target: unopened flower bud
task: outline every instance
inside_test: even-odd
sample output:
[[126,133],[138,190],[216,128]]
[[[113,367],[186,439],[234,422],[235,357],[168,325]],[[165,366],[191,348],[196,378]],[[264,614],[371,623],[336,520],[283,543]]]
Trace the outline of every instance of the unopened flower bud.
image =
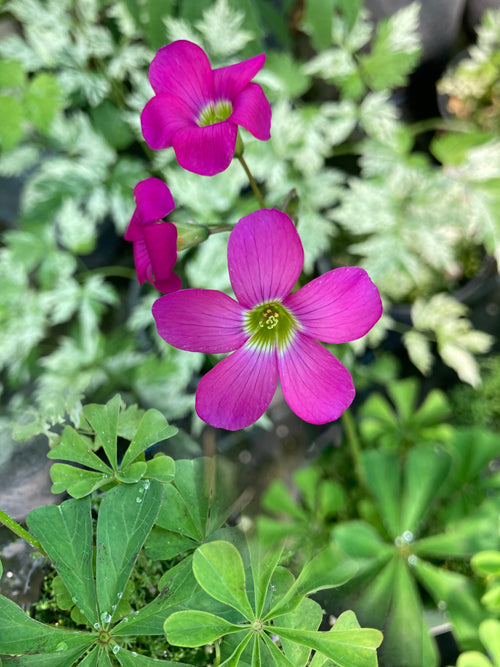
[[193,222],[185,222],[183,223],[174,223],[177,229],[177,249],[178,251],[193,247],[208,239],[209,231],[207,227]]

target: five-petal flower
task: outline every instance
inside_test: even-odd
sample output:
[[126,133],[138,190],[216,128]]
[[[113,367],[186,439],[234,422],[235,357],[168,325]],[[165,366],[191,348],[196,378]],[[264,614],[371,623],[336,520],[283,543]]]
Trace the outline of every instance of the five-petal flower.
[[305,421],[318,424],[336,420],[352,402],[355,392],[350,372],[315,339],[328,343],[341,343],[354,340],[366,334],[381,316],[382,308],[379,292],[364,270],[356,267],[337,268],[315,279],[297,291],[290,293],[302,270],[304,255],[300,238],[290,218],[282,212],[272,209],[261,209],[242,218],[231,233],[228,245],[228,265],[230,278],[236,299],[215,290],[188,289],[163,296],[153,304],[153,313],[159,334],[170,344],[180,349],[209,353],[234,352],[221,361],[201,379],[196,394],[196,411],[204,421],[216,427],[237,430],[253,423],[267,410],[280,379],[285,400],[293,411]]
[[260,85],[250,81],[264,65],[265,55],[261,54],[239,63],[213,70],[204,51],[194,43],[184,40],[178,40],[161,48],[153,59],[149,71],[149,79],[156,95],[146,104],[141,116],[142,132],[147,143],[153,149],[162,149],[173,146],[179,164],[185,169],[203,175],[213,175],[223,171],[228,167],[234,155],[239,125],[259,139],[266,140],[270,138],[271,109]]
[[164,182],[156,178],[148,178],[138,183],[134,189],[134,195],[136,202],[136,207],[124,236],[125,240],[133,243],[134,258],[139,283],[143,284],[146,280],[150,282],[161,292],[167,293],[180,289],[182,280],[176,274],[172,273],[177,257],[177,229],[173,223],[160,221],[176,207],[169,189]]

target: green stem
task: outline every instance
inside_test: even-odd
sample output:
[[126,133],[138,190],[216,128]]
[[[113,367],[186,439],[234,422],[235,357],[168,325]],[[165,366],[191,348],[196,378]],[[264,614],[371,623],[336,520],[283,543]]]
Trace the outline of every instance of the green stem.
[[356,476],[361,486],[366,486],[366,483],[361,453],[361,447],[352,415],[348,409],[344,411],[341,417],[347,439],[354,465]]
[[44,556],[48,557],[45,551],[38,540],[24,529],[23,527],[1,510],[0,511],[0,522],[4,524],[9,530],[25,541]]
[[250,183],[250,185],[254,193],[261,208],[266,208],[263,198],[258,186],[251,173],[242,155],[237,157],[246,173]]
[[208,229],[209,234],[213,234],[230,231],[231,232],[234,228],[234,226],[228,225],[224,226],[213,227]]
[[221,658],[220,647],[220,640],[216,640],[214,643],[215,652],[215,656],[214,665],[216,667],[221,664],[220,663]]
[[119,277],[131,279],[135,279],[137,276],[135,269],[123,266],[106,266],[83,271],[75,275],[75,277],[80,280],[84,279],[89,276],[96,275],[102,275],[108,277]]

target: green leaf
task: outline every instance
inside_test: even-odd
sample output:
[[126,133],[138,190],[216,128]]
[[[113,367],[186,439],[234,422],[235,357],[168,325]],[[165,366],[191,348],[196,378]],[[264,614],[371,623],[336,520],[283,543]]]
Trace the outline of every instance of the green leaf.
[[[338,631],[341,630],[350,630],[360,628],[355,613],[349,610],[342,613],[337,619],[333,627]],[[316,652],[310,663],[310,667],[323,667],[331,662],[327,657]]]
[[400,507],[400,481],[401,473],[397,456],[395,453],[376,450],[362,452],[362,458],[367,484],[377,502],[381,518],[391,538],[394,539],[401,534]]
[[134,136],[130,128],[123,119],[121,110],[117,107],[109,100],[105,98],[98,106],[91,108],[90,113],[91,120],[94,127],[101,136],[107,141],[109,145],[118,150],[126,148],[133,142]]
[[78,667],[100,667],[99,662],[100,647],[96,646],[78,665]]
[[362,521],[357,520],[355,521],[343,522],[336,526],[333,533],[335,540],[343,551],[351,557],[356,559],[375,558],[382,556],[387,556],[391,554],[393,550],[393,546],[384,542],[379,534],[373,526]]
[[485,647],[496,665],[500,665],[500,621],[493,619],[487,619],[480,624],[479,631],[479,635],[482,643]]
[[404,473],[405,477],[402,497],[400,501],[401,505],[401,511],[400,528],[402,532],[407,531],[416,532],[427,514],[432,504],[433,499],[449,473],[451,462],[449,455],[443,450],[432,447],[417,447],[410,451],[406,459]]
[[[12,665],[20,667],[72,667],[77,659],[82,656],[88,647],[79,647],[65,650],[60,649],[53,653],[44,653],[33,655],[24,655],[8,659],[8,665]],[[84,661],[80,661],[78,665],[84,665]],[[85,666],[90,663],[85,662]]]
[[332,544],[330,544],[304,566],[295,582],[288,591],[266,615],[265,620],[293,611],[305,596],[322,589],[339,586],[354,576],[357,570],[356,564]]
[[200,546],[195,552],[193,558],[193,572],[200,586],[210,595],[216,599],[234,608],[250,621],[256,616],[247,598],[245,573],[242,559],[237,549],[231,543],[222,541],[214,541]]
[[500,577],[500,551],[486,550],[474,555],[471,560],[471,566],[475,572],[483,576],[487,576],[491,575]]
[[492,663],[488,659],[484,654],[477,651],[467,651],[459,656],[458,661],[457,659],[456,667],[493,667]]
[[245,627],[228,622],[222,618],[207,612],[199,611],[180,611],[173,614],[164,622],[164,630],[169,643],[176,646],[197,647],[212,642],[227,634],[241,631]]
[[139,483],[115,487],[105,495],[100,507],[97,528],[96,584],[98,601],[103,625],[107,625],[111,619],[124,590],[140,550],[156,519],[162,500],[163,488],[159,482],[147,480]]
[[10,96],[0,95],[0,116],[3,120],[0,124],[0,145],[5,152],[16,146],[24,135],[24,131],[22,125],[24,118],[24,109],[20,102],[15,98]]
[[155,525],[145,544],[145,552],[149,558],[160,560],[169,560],[182,553],[194,551],[199,544],[199,540],[194,540],[189,537],[171,531],[167,531]]
[[253,634],[249,632],[245,634],[244,638],[241,641],[237,646],[232,654],[222,663],[221,663],[220,667],[236,667],[244,665],[240,662],[240,658],[248,644],[252,638]]
[[335,0],[308,0],[305,6],[306,10],[304,20],[304,27],[307,33],[311,36],[311,40],[316,50],[320,51],[329,47],[332,41],[331,32],[334,13]]
[[[323,611],[320,605],[310,598],[304,598],[293,612],[280,616],[278,622],[279,626],[294,629],[317,631],[321,623],[323,616]],[[285,654],[294,665],[306,665],[310,652],[309,648],[300,645],[293,641],[280,637],[283,650]]]
[[24,96],[24,101],[27,117],[40,132],[47,134],[55,115],[62,105],[62,92],[55,76],[46,72],[37,73],[30,82]]
[[[278,647],[272,640],[267,633],[262,633],[260,637],[255,637],[254,641],[260,643],[260,639],[263,641],[265,648],[263,648],[263,654],[266,648],[269,655],[264,655],[263,663],[256,663],[259,665],[263,664],[276,667],[294,667],[297,663],[292,663],[281,651]],[[254,663],[252,663],[252,667],[254,667]]]
[[96,434],[96,439],[104,449],[113,469],[117,470],[117,441],[118,419],[120,408],[121,399],[119,395],[115,395],[106,405],[89,404],[83,407],[83,414],[94,430]]
[[116,476],[119,480],[125,483],[135,483],[139,481],[144,475],[147,469],[147,464],[143,461],[137,461],[129,466],[124,470],[120,469]]
[[62,434],[61,443],[49,451],[47,455],[48,459],[55,459],[75,462],[106,474],[112,474],[111,470],[92,450],[88,441],[80,436],[72,427],[66,426]]
[[82,498],[90,494],[97,489],[109,483],[110,479],[102,473],[84,470],[67,464],[54,463],[50,470],[50,475],[53,482],[51,489],[52,492],[57,494],[67,490],[69,494],[75,498]]
[[0,626],[2,630],[0,637],[0,654],[14,654],[28,651],[33,652],[51,653],[65,650],[80,649],[82,653],[95,641],[95,635],[86,633],[62,630],[44,625],[32,619],[17,605],[7,598],[0,596]]
[[167,616],[186,607],[190,606],[195,595],[200,589],[193,575],[191,560],[188,558],[167,571],[161,580],[161,589],[157,597],[144,607],[139,610],[132,616],[124,618],[120,623],[113,628],[113,636],[142,635],[163,635],[163,625]]
[[92,559],[93,549],[93,539],[90,498],[83,500],[68,500],[58,506],[50,505],[38,508],[29,513],[26,520],[29,528],[40,542],[50,558],[78,608],[83,612],[91,625],[98,621],[98,616]]
[[428,667],[437,667],[437,651],[435,643],[431,637],[423,618],[420,597],[413,579],[406,562],[400,558],[396,560],[397,565],[393,580],[393,598],[387,624],[384,630],[384,642],[382,649],[381,661],[384,665],[385,651],[396,664],[406,663],[413,665],[424,665]]
[[136,458],[149,447],[176,434],[178,430],[175,426],[170,426],[164,416],[158,410],[150,409],[144,415],[141,421],[132,441],[124,454],[121,464],[121,468],[128,466]]
[[147,464],[146,476],[150,478],[156,479],[164,483],[169,483],[174,479],[175,473],[175,461],[170,457],[160,453],[154,456],[154,458],[148,461]]
[[186,665],[186,663],[168,661],[151,658],[137,653],[134,651],[129,651],[122,647],[115,656],[123,667],[154,667],[155,665],[159,667],[173,667]]
[[260,539],[254,541],[249,543],[254,587],[255,611],[255,616],[259,618],[262,614],[268,593],[269,585],[270,581],[279,562],[283,550],[283,546],[269,548],[265,550]]
[[336,662],[341,667],[377,667],[377,657],[375,649],[381,644],[383,638],[381,632],[377,630],[364,628],[344,630],[335,630],[335,624],[330,632],[318,632],[284,628],[274,625],[272,631],[279,636],[296,642],[320,652]]
[[2,60],[0,67],[0,88],[18,88],[23,86],[26,78],[24,68],[20,62],[13,60]]

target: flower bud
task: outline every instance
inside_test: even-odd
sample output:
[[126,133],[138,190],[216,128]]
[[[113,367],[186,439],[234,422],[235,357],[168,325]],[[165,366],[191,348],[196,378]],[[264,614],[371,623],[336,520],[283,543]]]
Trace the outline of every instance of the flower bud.
[[209,231],[207,227],[193,222],[189,222],[177,223],[176,221],[175,225],[177,229],[177,249],[178,251],[193,247],[208,239]]

